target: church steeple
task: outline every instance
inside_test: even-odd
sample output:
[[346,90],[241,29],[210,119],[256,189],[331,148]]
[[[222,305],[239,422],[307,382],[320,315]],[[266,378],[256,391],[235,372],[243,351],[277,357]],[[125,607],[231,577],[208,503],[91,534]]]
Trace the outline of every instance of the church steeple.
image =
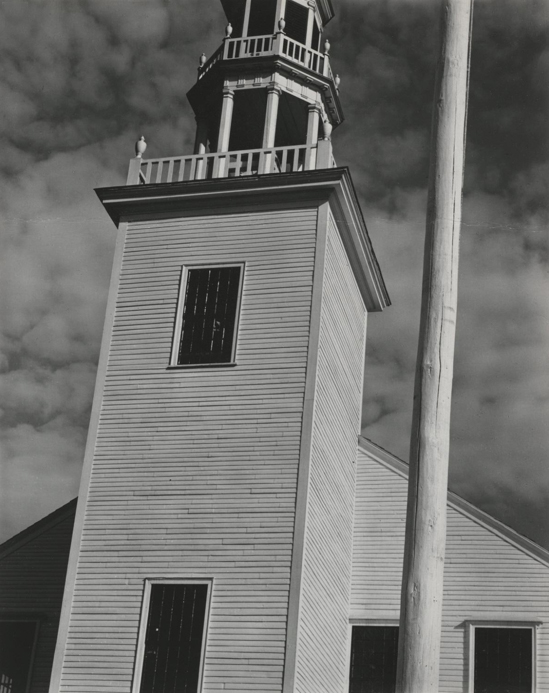
[[324,27],[334,14],[329,0],[221,0],[229,23],[222,44],[208,60],[204,54],[200,57],[197,82],[187,94],[197,120],[194,155],[135,163],[130,171],[129,183],[168,182],[242,176],[252,174],[285,173],[334,167],[330,132],[344,120],[338,92],[339,79],[331,70],[329,52],[331,43],[323,38]]
[[220,690],[291,693],[347,689],[355,461],[360,423],[367,313],[385,308],[388,298],[348,170],[335,167],[329,137],[343,118],[322,29],[331,16],[329,0],[222,0],[230,24],[219,50],[209,59],[203,57],[189,98],[198,120],[195,152],[164,159],[146,159],[144,138],[131,162],[128,185],[98,190],[101,201],[118,228],[118,239],[72,549],[50,693],[92,693],[107,689],[121,693],[213,693]]

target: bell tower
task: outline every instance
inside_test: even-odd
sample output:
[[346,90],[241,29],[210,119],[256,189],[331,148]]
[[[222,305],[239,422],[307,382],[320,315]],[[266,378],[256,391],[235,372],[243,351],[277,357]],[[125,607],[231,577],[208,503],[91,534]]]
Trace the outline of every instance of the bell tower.
[[329,141],[332,129],[341,123],[342,117],[336,82],[331,72],[329,57],[330,43],[321,39],[324,25],[332,16],[330,4],[313,1],[303,3],[292,0],[225,0],[223,4],[229,21],[222,47],[208,60],[201,58],[198,81],[188,95],[197,119],[197,132],[195,153],[245,151],[255,152],[246,157],[217,157],[217,173],[234,173],[240,167],[250,165],[251,169],[260,173],[280,171],[307,170],[329,166],[329,147],[321,145],[320,154],[317,147],[319,139]]
[[329,57],[330,43],[322,38],[324,26],[333,16],[331,3],[324,0],[222,0],[229,23],[222,44],[209,60],[204,53],[200,59],[197,82],[187,94],[197,120],[194,156],[134,163],[128,182],[161,182],[233,177],[253,174],[286,173],[333,167],[331,132],[344,120],[338,92],[339,77],[332,74]]
[[209,693],[222,690],[288,693],[329,693],[348,689],[349,607],[355,468],[360,422],[367,313],[382,310],[389,302],[348,170],[335,166],[330,135],[343,117],[323,29],[334,14],[330,0],[221,0],[229,23],[220,48],[209,58],[201,57],[197,81],[188,94],[196,119],[195,152],[157,160],[146,158],[143,138],[130,164],[127,185],[96,191],[118,232],[102,345],[50,693]]

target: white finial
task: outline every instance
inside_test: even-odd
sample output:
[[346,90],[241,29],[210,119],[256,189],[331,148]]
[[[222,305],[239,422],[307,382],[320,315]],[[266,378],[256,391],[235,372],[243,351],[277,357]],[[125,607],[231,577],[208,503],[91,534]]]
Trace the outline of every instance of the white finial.
[[326,140],[330,140],[333,128],[333,127],[330,121],[326,118],[323,122],[324,139]]
[[204,53],[203,52],[199,59],[199,67],[202,68],[205,64],[207,60],[206,54]]
[[336,74],[335,79],[335,83],[336,89],[340,90],[339,89],[340,83],[341,83],[341,79],[339,75],[340,74]]
[[231,23],[229,23],[226,28],[225,37],[226,39],[230,38],[233,32],[233,28]]
[[136,142],[135,146],[135,150],[137,158],[142,158],[143,155],[147,147],[147,144],[144,136],[141,136],[139,140]]
[[281,17],[278,22],[278,27],[280,32],[284,32],[286,22],[284,17]]
[[329,54],[330,49],[331,45],[329,41],[330,40],[326,40],[324,46],[324,51],[326,55]]

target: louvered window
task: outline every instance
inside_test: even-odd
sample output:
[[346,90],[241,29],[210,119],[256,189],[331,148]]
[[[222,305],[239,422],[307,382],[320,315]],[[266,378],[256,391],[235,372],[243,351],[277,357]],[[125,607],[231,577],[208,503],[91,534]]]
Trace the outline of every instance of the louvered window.
[[204,642],[206,610],[208,599],[208,584],[152,584],[151,588],[144,647],[143,664],[141,674],[140,693],[196,693],[200,692]]
[[233,362],[236,339],[236,328],[242,270],[241,266],[197,268],[187,269],[184,286],[180,333],[174,365],[220,364]]
[[7,621],[0,621],[0,693],[27,693],[31,676],[32,662],[38,625],[36,621]]
[[474,693],[532,693],[533,687],[533,629],[517,627],[474,627]]
[[398,643],[398,626],[354,626],[352,630],[350,677],[350,693],[394,693],[396,686],[396,674]]
[[277,0],[252,0],[250,8],[247,36],[255,36],[272,35],[275,31],[275,18],[276,14]]
[[313,24],[313,28],[311,46],[315,50],[320,51],[320,41],[321,35],[319,27],[315,19]]
[[291,0],[287,0],[285,12],[285,19],[286,23],[285,30],[287,36],[303,44],[307,43],[306,42],[309,13],[308,8]]

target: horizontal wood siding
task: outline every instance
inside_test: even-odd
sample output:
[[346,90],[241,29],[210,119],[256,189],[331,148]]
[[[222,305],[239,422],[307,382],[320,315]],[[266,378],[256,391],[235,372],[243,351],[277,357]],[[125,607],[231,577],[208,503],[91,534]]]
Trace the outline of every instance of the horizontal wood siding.
[[[289,583],[315,251],[317,210],[313,209],[207,216],[129,224],[107,372],[60,691],[84,693],[130,693],[133,674],[144,578],[213,578],[213,585],[204,674],[204,691],[281,691]],[[199,265],[246,262],[235,367],[168,369],[182,264]]]
[[[549,568],[476,521],[454,508],[449,506],[445,571],[440,687],[441,693],[461,693],[468,690],[468,646],[464,620],[544,621],[538,632],[538,691],[549,691]],[[398,618],[403,554],[407,480],[359,448],[355,519],[351,616],[377,619]]]
[[344,690],[347,677],[348,619],[351,579],[352,538],[356,445],[360,424],[366,311],[335,224],[330,216],[328,228],[320,329],[307,513],[305,534],[300,621],[299,625],[295,690],[301,693],[333,693]]
[[37,617],[39,621],[39,630],[30,689],[29,693],[44,693],[48,691],[61,609],[74,517],[74,505],[59,521],[0,559],[0,617],[8,615]]

